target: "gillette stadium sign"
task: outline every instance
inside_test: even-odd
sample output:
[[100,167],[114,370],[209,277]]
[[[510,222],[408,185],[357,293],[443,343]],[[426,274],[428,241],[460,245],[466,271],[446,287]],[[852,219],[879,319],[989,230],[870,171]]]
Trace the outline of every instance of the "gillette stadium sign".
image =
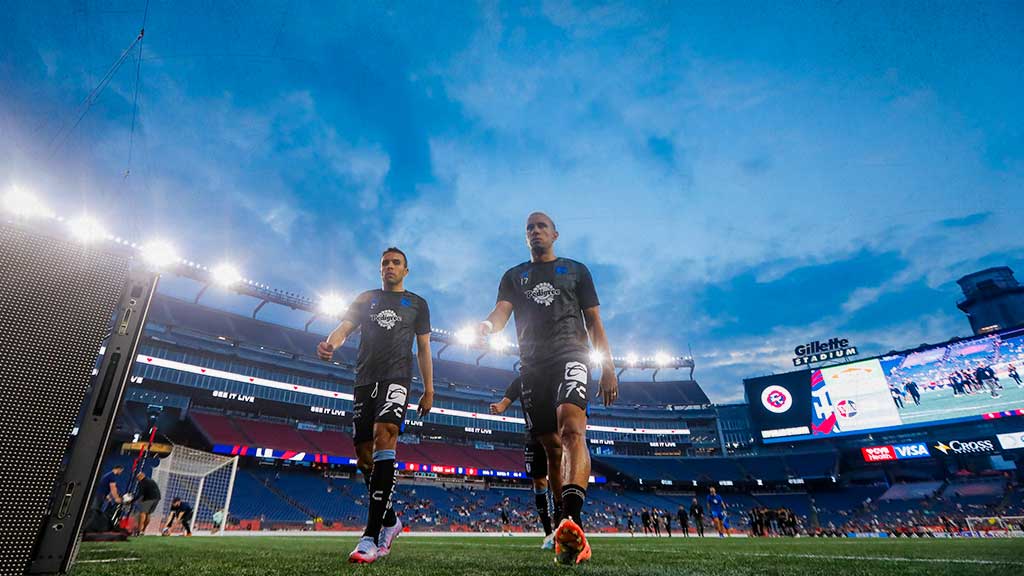
[[930,453],[926,444],[922,442],[868,447],[861,448],[863,458],[865,462],[881,462],[898,460],[930,457]]
[[794,350],[793,366],[802,366],[830,360],[841,359],[858,355],[857,347],[850,345],[849,339],[832,338],[824,342],[815,341],[797,346]]

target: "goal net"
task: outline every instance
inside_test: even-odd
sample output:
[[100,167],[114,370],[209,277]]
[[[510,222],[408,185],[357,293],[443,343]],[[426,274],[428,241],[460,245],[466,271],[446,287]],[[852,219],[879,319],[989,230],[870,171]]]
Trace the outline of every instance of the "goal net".
[[228,527],[231,499],[238,462],[238,456],[223,456],[175,445],[170,454],[162,459],[152,472],[152,478],[160,488],[161,498],[147,530],[149,534],[158,534],[166,524],[173,499],[179,498],[193,507],[192,532],[221,533]]
[[971,535],[975,537],[1024,537],[1024,516],[989,516],[985,517],[969,517],[965,518],[967,526]]

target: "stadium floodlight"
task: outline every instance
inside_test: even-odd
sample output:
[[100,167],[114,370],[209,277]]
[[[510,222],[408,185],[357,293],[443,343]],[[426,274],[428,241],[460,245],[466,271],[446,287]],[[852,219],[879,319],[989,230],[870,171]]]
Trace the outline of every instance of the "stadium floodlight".
[[327,316],[336,316],[342,313],[347,307],[343,298],[335,293],[329,293],[321,298],[319,306],[320,313]]
[[25,218],[33,218],[54,217],[53,213],[38,197],[15,186],[12,186],[3,197],[3,206],[6,211],[18,217]]
[[489,343],[492,350],[500,352],[506,349],[510,344],[508,340],[499,334],[496,334],[491,336]]
[[477,340],[476,331],[471,327],[467,326],[457,331],[455,335],[458,343],[467,346],[473,345]]
[[626,355],[625,360],[627,366],[632,367],[636,366],[639,360],[636,354],[631,352]]
[[97,221],[86,215],[80,217],[69,221],[68,224],[71,235],[77,240],[84,243],[90,243],[106,237],[107,233]]
[[142,246],[140,250],[143,257],[150,264],[158,268],[165,267],[179,260],[176,251],[172,245],[165,241],[161,240],[154,240]]
[[589,355],[590,362],[593,364],[597,364],[599,365],[604,363],[605,357],[604,353],[598,350],[592,350]]
[[212,280],[216,284],[223,287],[229,287],[239,282],[243,279],[238,269],[229,263],[221,263],[210,270]]
[[669,365],[672,359],[667,353],[660,351],[655,354],[654,359],[655,363],[660,367],[665,367]]

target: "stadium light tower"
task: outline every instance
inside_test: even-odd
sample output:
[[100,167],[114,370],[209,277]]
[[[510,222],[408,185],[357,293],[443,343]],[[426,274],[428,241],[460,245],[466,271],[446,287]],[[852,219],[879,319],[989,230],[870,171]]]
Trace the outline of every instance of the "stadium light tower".
[[307,332],[309,327],[314,320],[321,316],[335,318],[342,314],[347,308],[347,304],[345,300],[341,295],[332,292],[321,297],[317,310],[309,319],[306,323],[304,328]]
[[26,219],[35,218],[54,217],[53,212],[35,195],[23,190],[16,186],[12,186],[4,195],[2,204],[5,210],[17,217]]
[[107,233],[101,225],[94,219],[87,215],[84,215],[75,219],[68,221],[69,232],[75,239],[83,243],[91,243],[106,237]]
[[168,242],[161,240],[154,240],[142,246],[140,250],[145,261],[157,268],[164,268],[179,260],[176,252],[173,246]]
[[198,303],[201,298],[209,287],[211,283],[226,289],[232,287],[244,279],[236,267],[229,263],[222,263],[209,270],[209,280],[203,284],[203,286],[195,298],[193,303]]

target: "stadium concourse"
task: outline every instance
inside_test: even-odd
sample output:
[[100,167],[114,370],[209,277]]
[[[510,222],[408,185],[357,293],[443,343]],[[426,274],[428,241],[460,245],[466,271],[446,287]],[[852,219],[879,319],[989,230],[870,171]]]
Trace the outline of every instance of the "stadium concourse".
[[[990,459],[933,457],[881,463],[865,463],[862,447],[887,443],[884,437],[775,446],[757,444],[747,405],[713,405],[694,380],[660,382],[622,382],[620,403],[611,408],[593,406],[588,437],[595,467],[584,520],[590,532],[644,534],[641,516],[646,510],[659,520],[649,532],[680,537],[679,509],[687,510],[690,536],[697,532],[689,512],[694,502],[703,509],[708,488],[715,486],[726,499],[729,535],[920,536],[1011,534],[1021,529],[1014,521],[970,522],[969,517],[1024,517],[1024,494],[1013,471],[992,469]],[[341,532],[358,530],[365,521],[367,491],[357,473],[349,427],[353,350],[344,348],[332,364],[314,360],[311,353],[321,336],[159,295],[153,305],[131,385],[115,429],[115,449],[105,460],[104,471],[118,463],[130,465],[150,420],[155,417],[159,441],[239,458],[232,484],[224,533],[290,533],[296,531]],[[399,484],[393,499],[405,525],[413,532],[499,533],[501,509],[509,513],[513,532],[533,532],[539,529],[530,484],[523,471],[521,414],[515,405],[501,417],[488,415],[488,404],[499,400],[514,371],[438,359],[435,410],[424,419],[411,416],[398,449]],[[209,487],[196,506],[194,526],[199,534],[217,528],[225,506]],[[966,433],[955,427],[926,432],[940,437]],[[163,461],[153,457],[145,463],[146,472],[158,471]],[[705,535],[715,535],[708,518]]]

